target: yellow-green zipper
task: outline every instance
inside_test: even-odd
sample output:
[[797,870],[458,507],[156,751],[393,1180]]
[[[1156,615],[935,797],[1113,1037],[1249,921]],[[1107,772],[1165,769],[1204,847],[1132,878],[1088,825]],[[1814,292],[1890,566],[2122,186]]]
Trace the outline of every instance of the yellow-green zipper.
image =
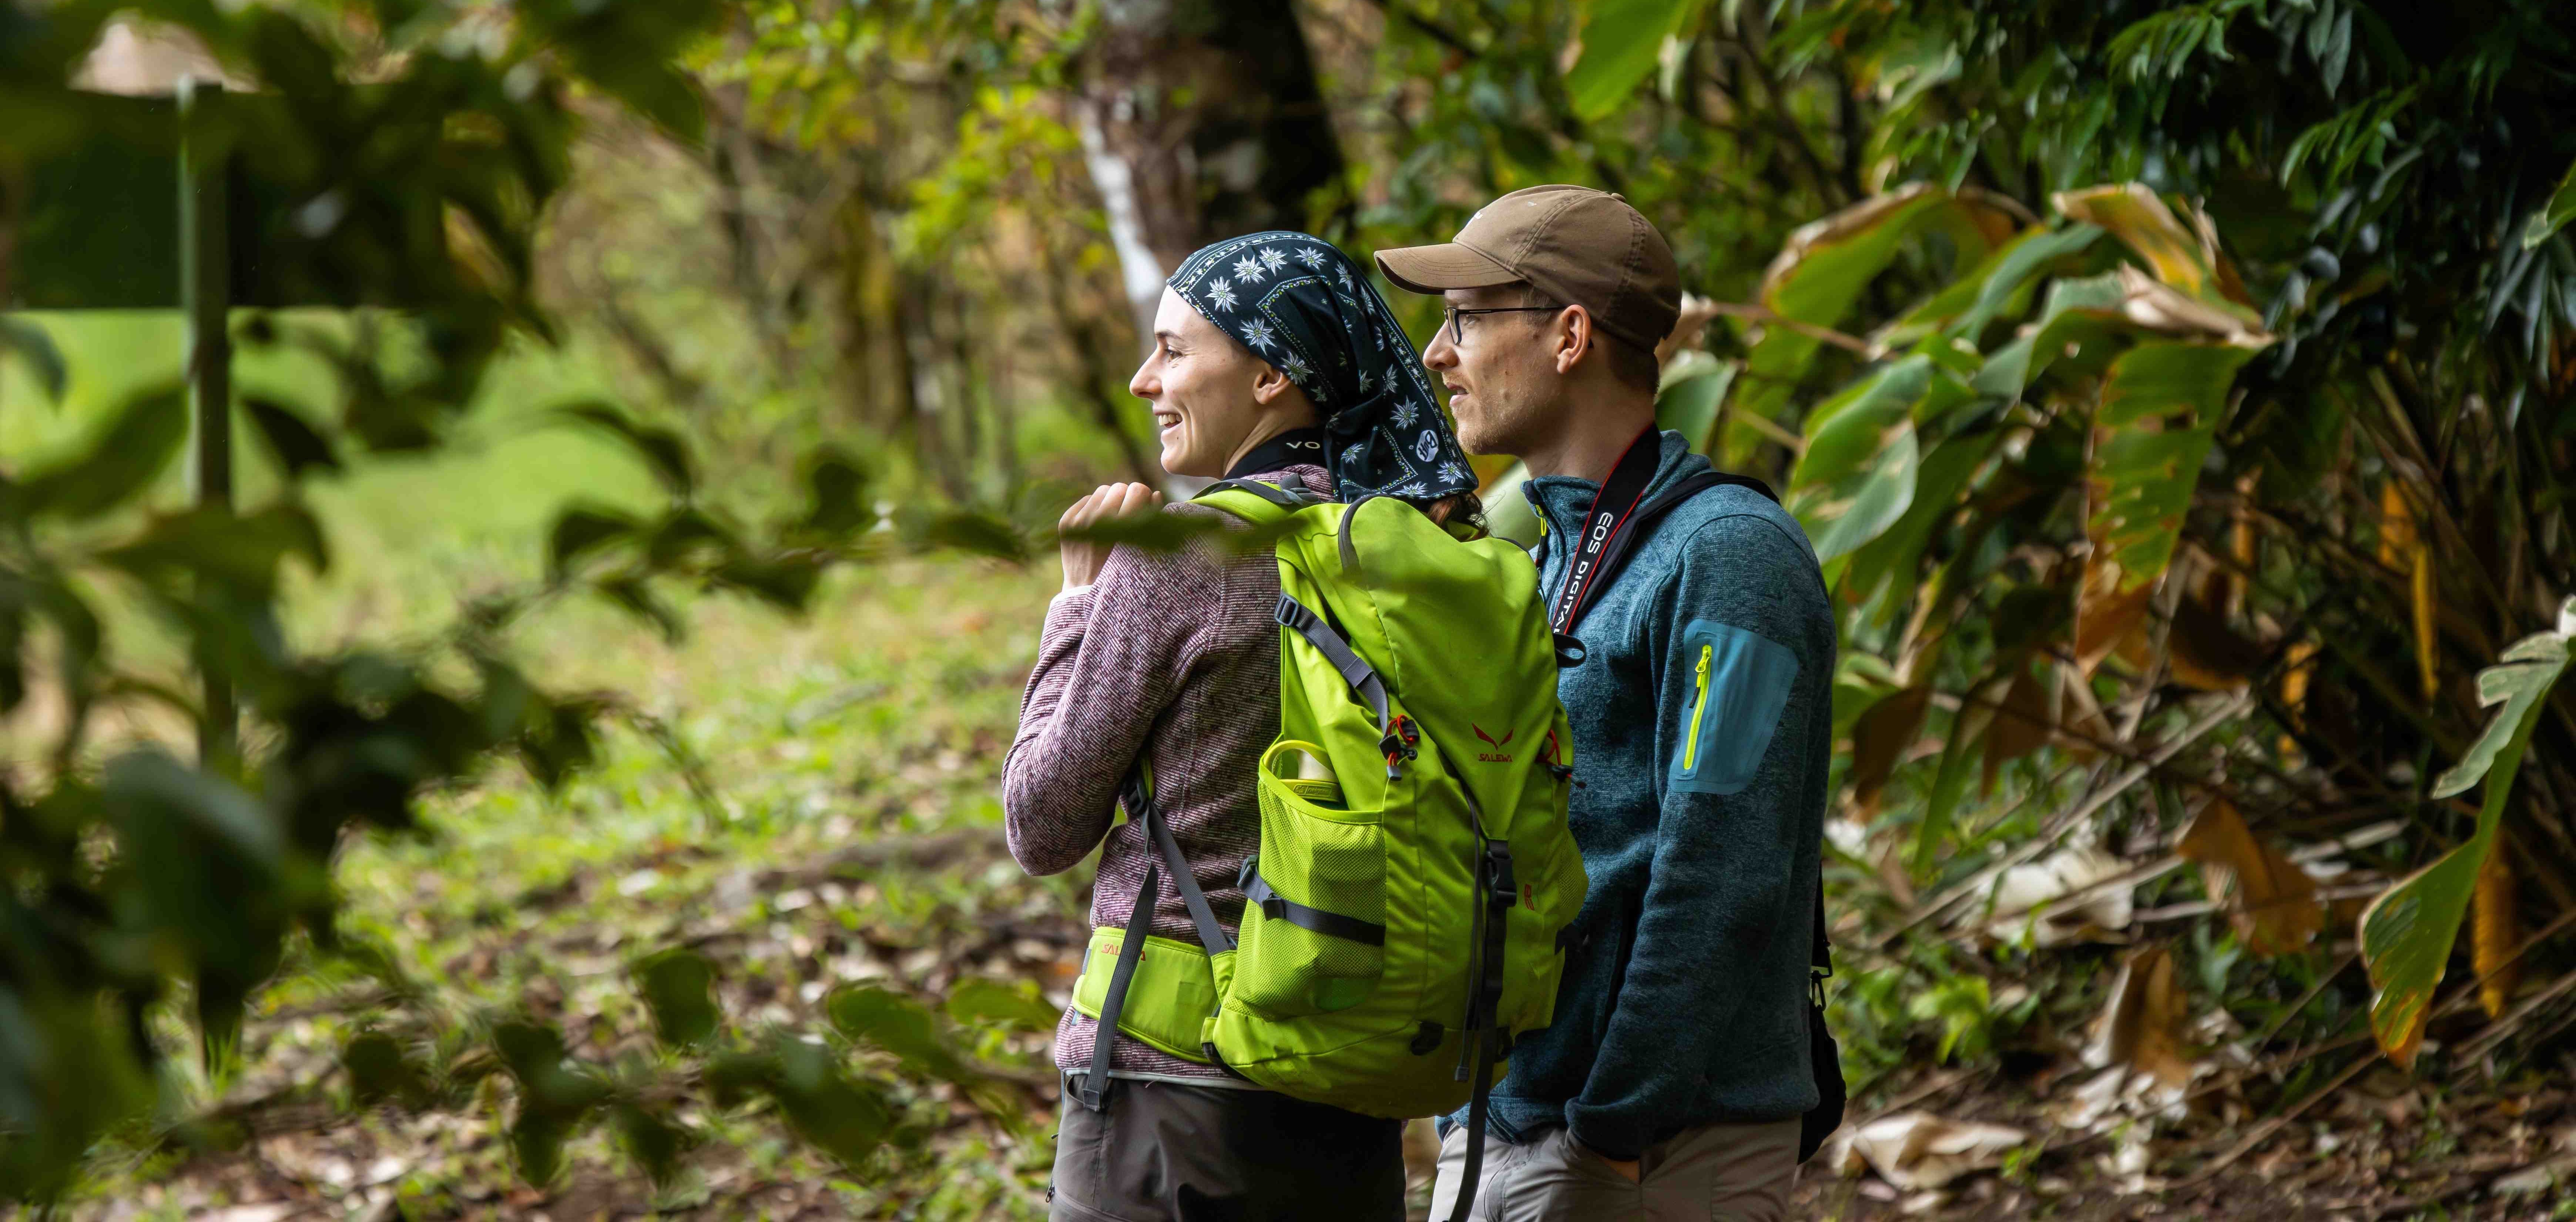
[[1688,738],[1686,739],[1683,766],[1685,773],[1695,768],[1696,745],[1702,718],[1707,703],[1709,676],[1714,646],[1704,644],[1695,669],[1695,681],[1698,697],[1691,720]]

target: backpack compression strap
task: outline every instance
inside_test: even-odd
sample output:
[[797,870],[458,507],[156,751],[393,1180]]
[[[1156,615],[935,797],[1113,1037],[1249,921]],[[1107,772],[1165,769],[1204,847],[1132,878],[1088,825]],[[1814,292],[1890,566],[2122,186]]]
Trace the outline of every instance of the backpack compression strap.
[[1132,822],[1140,822],[1161,860],[1149,861],[1143,885],[1135,902],[1115,966],[1097,1018],[1091,1064],[1083,1087],[1077,1093],[1077,1101],[1096,1112],[1105,1110],[1108,1101],[1112,1052],[1119,1035],[1118,1023],[1150,928],[1152,912],[1159,898],[1161,869],[1167,869],[1191,916],[1203,948],[1211,955],[1235,949],[1233,939],[1227,935],[1193,876],[1140,771],[1130,777],[1121,796]]
[[1383,679],[1370,664],[1358,656],[1346,640],[1325,621],[1291,595],[1282,592],[1273,615],[1278,623],[1296,632],[1317,649],[1373,712],[1383,732],[1380,748],[1387,761],[1388,778],[1400,777],[1399,761],[1416,757],[1419,738],[1407,717],[1390,717],[1390,706]]

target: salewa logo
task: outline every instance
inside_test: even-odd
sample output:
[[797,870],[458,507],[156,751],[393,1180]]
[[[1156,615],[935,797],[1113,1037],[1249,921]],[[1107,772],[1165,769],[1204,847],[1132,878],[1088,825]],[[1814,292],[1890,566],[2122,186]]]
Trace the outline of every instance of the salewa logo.
[[1508,731],[1498,740],[1471,722],[1471,728],[1479,739],[1496,748],[1495,752],[1480,752],[1476,758],[1481,762],[1511,763],[1515,757],[1511,754],[1498,751],[1501,747],[1509,743],[1514,736],[1515,731]]

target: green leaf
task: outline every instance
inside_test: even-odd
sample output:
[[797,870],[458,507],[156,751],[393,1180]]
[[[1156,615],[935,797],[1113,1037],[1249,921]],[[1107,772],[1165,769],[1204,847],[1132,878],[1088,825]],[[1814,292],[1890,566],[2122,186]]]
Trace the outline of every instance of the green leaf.
[[2112,362],[2095,422],[2105,435],[2096,450],[2092,478],[2104,485],[2104,503],[2089,525],[2101,548],[2121,567],[2120,589],[2132,590],[2161,576],[2170,560],[2213,435],[2214,422],[2239,369],[2255,350],[2242,347],[2159,341],[2140,344]]
[[149,389],[127,400],[93,435],[84,454],[29,475],[19,489],[24,513],[84,519],[98,516],[145,493],[182,446],[190,428],[184,387],[172,382]]
[[2576,218],[2576,166],[2571,166],[2541,210],[2530,219],[2522,236],[2522,245],[2526,250],[2539,246],[2558,230]]
[[1914,405],[1927,393],[1936,374],[1931,360],[1915,355],[1885,367],[1815,409],[1809,416],[1809,445],[1791,474],[1791,508],[1814,540],[1819,563],[1827,563],[1866,544],[1903,516],[1913,500],[1920,445],[1909,416]]
[[948,1016],[956,1022],[990,1021],[1033,1031],[1054,1029],[1060,1016],[1058,1010],[1037,996],[1033,983],[1021,982],[1017,985],[980,977],[971,977],[956,982],[945,1005]]
[[878,515],[866,496],[869,485],[864,469],[853,459],[837,450],[828,448],[817,454],[807,472],[810,506],[799,524],[805,531],[831,539],[843,539],[873,527]]
[[398,1101],[416,1104],[426,1096],[426,1082],[420,1068],[394,1037],[381,1031],[367,1031],[354,1036],[344,1045],[341,1061],[350,1078],[352,1103],[361,1106],[379,1102]]
[[1990,260],[1973,302],[1949,328],[1950,333],[1973,341],[1998,312],[2003,310],[2030,278],[2058,262],[2089,249],[2104,231],[2097,226],[2079,222],[2060,230],[2019,241]]
[[581,556],[610,542],[635,535],[642,525],[634,518],[616,510],[598,507],[574,506],[560,514],[549,533],[548,552],[548,571],[559,581]]
[[639,961],[634,970],[635,980],[645,999],[660,1040],[674,1047],[700,1047],[714,1036],[721,1016],[714,992],[714,969],[705,957],[687,949],[671,949]]
[[1525,549],[1536,547],[1543,536],[1542,524],[1537,510],[1523,493],[1522,486],[1528,478],[1527,466],[1516,460],[1504,473],[1480,490],[1479,495],[1484,505],[1489,533],[1496,537],[1507,540]]
[[1016,562],[1024,561],[1030,554],[1028,541],[1008,522],[992,514],[963,510],[931,514],[916,527],[913,538],[925,548],[948,549]]
[[1609,115],[1655,71],[1665,39],[1677,36],[1684,23],[1696,12],[1702,0],[1590,0],[1581,33],[1581,54],[1564,80],[1568,99],[1577,116],[1589,122]]
[[883,1141],[895,1122],[894,1113],[878,1089],[851,1080],[826,1048],[792,1039],[775,1041],[756,1084],[776,1101],[797,1135],[847,1166],[858,1166]]
[[623,442],[640,457],[673,496],[684,499],[691,495],[693,484],[692,467],[686,443],[674,430],[640,424],[618,408],[603,401],[584,401],[556,406],[549,414],[554,418],[595,428]]
[[509,1130],[509,1141],[515,1163],[523,1180],[532,1185],[542,1186],[552,1181],[562,1170],[562,1148],[577,1129],[576,1118],[533,1108],[523,1102]]
[[[2439,776],[2430,792],[2431,798],[2446,798],[2465,792],[2496,767],[2501,753],[2530,734],[2527,724],[2537,718],[2540,701],[2569,666],[2570,637],[2563,629],[2530,635],[2503,651],[2498,664],[2481,670],[2477,678],[2481,706],[2502,704],[2481,735],[2456,764]],[[2570,599],[2561,613],[2562,620],[2576,627],[2576,599]],[[2506,773],[2502,784],[2510,785],[2510,772]]]
[[308,469],[341,470],[342,465],[329,441],[297,412],[274,400],[256,396],[243,396],[242,404],[290,479],[299,479]]
[[[1838,327],[1861,294],[1918,231],[1937,220],[1959,220],[1969,207],[1935,185],[1917,183],[1853,206],[1796,230],[1766,273],[1758,296],[1761,304],[1782,318],[1826,328]],[[1749,353],[1734,404],[1735,413],[1774,420],[1796,394],[1798,382],[1811,363],[1822,341],[1786,326],[1766,326]],[[1729,430],[1727,462],[1741,462],[1738,442],[1753,435],[1749,428]]]
[[1719,440],[1714,432],[1724,398],[1741,366],[1739,362],[1714,360],[1701,355],[1678,370],[1668,373],[1658,393],[1656,408],[1656,428],[1682,433],[1695,453],[1710,454]]
[[655,592],[647,581],[636,575],[619,575],[598,580],[594,586],[600,594],[647,625],[656,629],[666,643],[678,643],[685,635],[685,625],[677,610]]
[[2116,274],[2052,282],[2034,330],[1993,351],[1970,384],[1979,393],[2015,400],[2051,365],[2109,345],[2100,341],[2125,328],[2118,313],[2127,295]]
[[2374,991],[2370,1026],[2382,1050],[2401,1066],[2412,1067],[2435,990],[2440,984],[2478,877],[2490,852],[2520,764],[2542,715],[2544,696],[2569,667],[2571,637],[2576,637],[2576,598],[2562,606],[2557,630],[2528,636],[2505,651],[2498,665],[2480,672],[2481,702],[2504,705],[2468,754],[2436,782],[2435,796],[2458,794],[2483,777],[2486,785],[2475,831],[2470,840],[2383,892],[2364,913],[2360,922],[2361,951]]
[[316,574],[327,570],[329,557],[320,525],[302,506],[279,503],[242,517],[223,505],[208,505],[156,518],[136,541],[100,553],[103,561],[145,577],[185,575],[224,586],[264,602],[274,594],[279,566],[290,555],[302,557]]
[[622,1104],[612,1110],[621,1143],[656,1186],[667,1185],[677,1170],[680,1157],[692,1143],[690,1133],[659,1110],[634,1104]]
[[981,1077],[969,1069],[949,1045],[933,1013],[918,1002],[877,986],[843,988],[827,999],[826,1010],[836,1030],[849,1039],[884,1049],[914,1068],[944,1080],[960,1082],[974,1081]]
[[25,361],[50,401],[59,403],[66,392],[68,381],[68,367],[48,332],[33,322],[0,316],[0,355],[14,354]]
[[[1894,582],[1898,589],[1911,590],[1921,558],[1936,528],[1957,505],[1968,483],[2007,434],[2002,429],[1989,429],[1941,441],[1920,459],[1914,494],[1904,514],[1877,537],[1851,553],[1839,580],[1844,597],[1866,605]],[[1880,605],[1877,618],[1883,620],[1905,600],[1892,598]]]
[[1918,872],[1931,870],[1950,835],[1957,807],[1977,769],[1981,757],[1979,748],[2015,673],[2025,665],[2022,655],[2014,655],[2009,664],[1970,692],[1955,714],[1916,835],[1914,867]]

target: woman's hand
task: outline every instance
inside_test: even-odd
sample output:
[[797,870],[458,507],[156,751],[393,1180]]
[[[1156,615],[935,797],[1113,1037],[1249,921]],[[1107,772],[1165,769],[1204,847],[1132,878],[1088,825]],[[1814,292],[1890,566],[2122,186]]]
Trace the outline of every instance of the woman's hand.
[[1066,589],[1070,589],[1095,582],[1114,544],[1108,542],[1069,537],[1106,520],[1156,510],[1163,502],[1162,494],[1141,483],[1103,485],[1071,506],[1059,520],[1059,532],[1066,536],[1059,544]]

